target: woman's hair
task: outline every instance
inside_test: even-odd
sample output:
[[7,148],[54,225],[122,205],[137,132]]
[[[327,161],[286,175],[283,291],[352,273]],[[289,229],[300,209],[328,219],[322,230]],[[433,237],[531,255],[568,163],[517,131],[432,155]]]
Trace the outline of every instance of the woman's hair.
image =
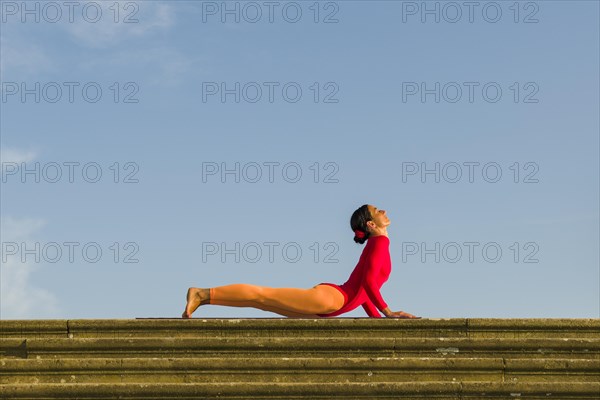
[[350,219],[350,224],[352,231],[359,230],[365,233],[365,236],[361,238],[358,238],[355,233],[354,240],[357,243],[362,244],[371,236],[367,228],[367,222],[372,220],[368,207],[367,203],[355,210]]

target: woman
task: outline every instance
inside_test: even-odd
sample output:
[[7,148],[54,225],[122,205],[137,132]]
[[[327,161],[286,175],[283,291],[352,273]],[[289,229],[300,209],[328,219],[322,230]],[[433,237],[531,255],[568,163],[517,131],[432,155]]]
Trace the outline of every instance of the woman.
[[187,303],[182,318],[191,318],[192,313],[201,305],[210,304],[240,307],[252,307],[290,317],[301,318],[310,318],[333,317],[353,310],[361,305],[370,317],[381,318],[380,311],[388,318],[421,318],[402,311],[392,312],[380,294],[381,285],[387,281],[391,270],[391,264],[387,226],[391,223],[385,211],[366,204],[356,210],[351,217],[350,225],[355,234],[354,241],[361,244],[368,240],[357,265],[346,283],[340,286],[330,283],[321,283],[310,289],[264,287],[246,284],[235,284],[210,288],[189,288],[187,294]]

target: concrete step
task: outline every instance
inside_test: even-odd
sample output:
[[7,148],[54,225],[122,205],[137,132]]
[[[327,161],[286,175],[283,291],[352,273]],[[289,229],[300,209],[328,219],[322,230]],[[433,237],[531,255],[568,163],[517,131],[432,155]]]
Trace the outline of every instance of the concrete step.
[[242,399],[373,399],[382,398],[443,400],[486,399],[600,399],[600,320],[545,320],[541,319],[511,320],[472,319],[416,320],[356,318],[278,319],[200,319],[72,320],[0,321],[0,398],[33,399],[89,399],[112,398],[130,399],[201,398]]
[[452,382],[456,381],[519,382],[600,382],[600,360],[471,358],[421,358],[387,357],[369,358],[365,357],[301,358],[277,357],[259,358],[237,357],[225,358],[205,357],[199,358],[101,358],[89,359],[73,358],[51,359],[34,358],[30,359],[0,359],[3,384],[77,383],[183,383],[276,382],[282,383],[305,382],[321,383],[332,382]]
[[63,357],[67,355],[81,357],[122,357],[126,355],[133,357],[203,357],[217,355],[221,357],[244,356],[267,356],[292,354],[296,357],[324,356],[401,357],[489,357],[564,358],[579,359],[596,358],[600,357],[600,339],[553,338],[549,339],[529,338],[520,339],[450,338],[418,338],[340,337],[297,337],[250,337],[228,338],[216,337],[194,338],[86,338],[0,339],[0,354],[4,357]]
[[524,399],[597,400],[600,392],[600,383],[530,383],[526,386],[516,383],[481,381],[483,382],[445,382],[355,383],[294,383],[190,383],[185,384],[173,383],[134,384],[117,383],[71,384],[38,384],[6,385],[3,389],[3,397],[14,399],[91,399],[108,398],[131,399],[163,399],[167,398],[188,399],[209,398],[230,399],[328,399],[334,398],[352,400],[359,399],[376,399],[380,398],[444,400],[483,399]]
[[337,317],[316,319],[273,318],[239,319],[196,318],[185,320],[180,318],[174,319],[142,319],[90,320],[86,319],[64,320],[8,320],[0,321],[0,338],[52,338],[71,337],[75,338],[98,337],[263,337],[361,337],[398,338],[409,337],[424,338],[428,337],[511,338],[600,338],[600,319],[487,319],[483,318],[429,319],[414,320],[383,318],[379,319],[367,318],[347,318]]

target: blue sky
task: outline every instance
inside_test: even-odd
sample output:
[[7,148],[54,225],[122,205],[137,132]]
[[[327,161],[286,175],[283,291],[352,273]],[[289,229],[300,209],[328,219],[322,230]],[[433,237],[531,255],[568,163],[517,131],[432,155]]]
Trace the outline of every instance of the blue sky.
[[[348,220],[354,210],[366,202],[388,211],[392,274],[380,292],[391,308],[430,318],[479,317],[502,318],[600,318],[599,202],[599,9],[596,1],[496,2],[482,2],[471,11],[460,2],[426,2],[428,10],[439,10],[439,22],[423,8],[426,3],[393,1],[281,2],[271,11],[263,2],[226,2],[232,13],[224,13],[223,2],[157,1],[118,2],[118,16],[113,1],[83,2],[71,15],[63,3],[28,2],[29,14],[20,1],[0,3],[1,131],[1,319],[180,317],[188,286],[211,287],[234,283],[309,288],[321,282],[345,283],[364,248],[354,243]],[[193,317],[279,317],[257,309],[209,306],[199,309]],[[361,307],[342,317],[367,317]],[[420,172],[439,168],[439,177]]]

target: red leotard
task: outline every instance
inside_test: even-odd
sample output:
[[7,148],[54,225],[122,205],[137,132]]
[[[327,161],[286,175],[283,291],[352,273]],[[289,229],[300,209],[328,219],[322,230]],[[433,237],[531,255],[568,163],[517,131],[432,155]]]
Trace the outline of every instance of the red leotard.
[[326,314],[316,314],[322,317],[333,317],[353,310],[361,305],[369,316],[375,318],[383,318],[378,310],[383,310],[389,306],[383,299],[380,293],[380,288],[388,279],[391,272],[391,259],[389,251],[389,238],[384,235],[369,237],[358,262],[358,263],[348,279],[344,284],[340,285],[329,283],[319,283],[335,287],[344,295],[345,300],[344,305],[337,311]]

